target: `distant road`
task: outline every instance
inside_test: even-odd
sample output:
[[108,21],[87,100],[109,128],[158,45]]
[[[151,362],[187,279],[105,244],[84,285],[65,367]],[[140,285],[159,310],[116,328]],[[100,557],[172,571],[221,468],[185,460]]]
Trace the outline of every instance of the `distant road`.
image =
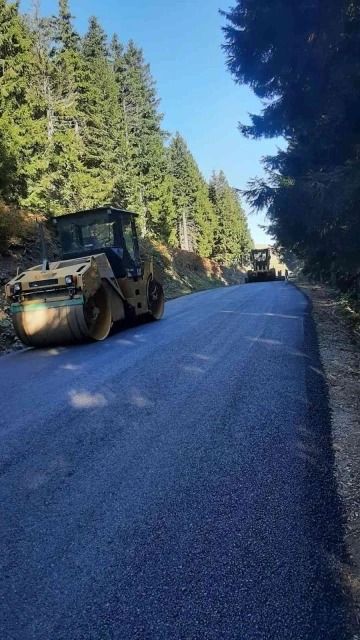
[[322,371],[316,355],[316,341],[306,298],[290,284],[280,282],[221,288],[168,302],[163,321],[131,328],[101,343],[58,349],[18,352],[0,359],[0,566],[0,637],[5,640],[189,640],[193,639],[288,640],[340,640],[350,637],[346,630],[347,605],[339,587],[339,567],[343,553],[341,524],[333,476],[329,419]]

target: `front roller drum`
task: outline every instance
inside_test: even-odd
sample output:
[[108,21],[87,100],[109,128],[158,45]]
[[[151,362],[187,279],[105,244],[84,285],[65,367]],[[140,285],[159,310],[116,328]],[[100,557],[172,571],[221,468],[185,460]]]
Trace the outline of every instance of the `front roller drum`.
[[100,287],[93,297],[86,301],[75,299],[67,301],[59,301],[56,306],[52,303],[43,303],[32,305],[22,306],[21,310],[13,312],[13,323],[16,334],[25,345],[33,347],[42,347],[63,345],[90,340],[98,341],[103,340],[108,336],[112,323],[111,309],[108,297],[104,288]]

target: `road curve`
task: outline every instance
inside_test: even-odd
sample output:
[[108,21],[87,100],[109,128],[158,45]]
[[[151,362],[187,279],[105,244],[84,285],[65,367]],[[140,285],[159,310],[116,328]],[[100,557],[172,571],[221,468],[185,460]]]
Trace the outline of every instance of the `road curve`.
[[307,300],[291,285],[279,282],[216,289],[169,302],[163,321],[130,328],[101,343],[65,348],[19,352],[0,358],[1,413],[0,418],[0,637],[7,640],[206,639],[342,640],[350,637],[347,626],[348,606],[340,587],[340,566],[344,558],[341,520],[334,480],[326,392]]

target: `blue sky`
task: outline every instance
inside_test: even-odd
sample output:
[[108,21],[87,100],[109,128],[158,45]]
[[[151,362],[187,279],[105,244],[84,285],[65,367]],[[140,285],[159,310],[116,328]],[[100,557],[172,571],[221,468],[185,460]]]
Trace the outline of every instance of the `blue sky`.
[[[70,7],[76,18],[76,26],[81,34],[86,30],[88,18],[91,14],[96,15],[109,36],[116,32],[123,43],[131,38],[143,48],[145,58],[150,64],[162,100],[161,109],[165,114],[164,127],[171,132],[179,131],[185,138],[204,176],[208,179],[213,169],[223,169],[231,185],[240,189],[245,187],[248,179],[257,175],[262,175],[261,156],[273,153],[279,140],[251,141],[242,138],[237,129],[237,121],[248,122],[248,112],[258,112],[261,105],[248,88],[236,86],[225,66],[225,57],[220,47],[223,40],[221,29],[223,21],[218,12],[219,7],[225,9],[233,4],[232,0],[141,0],[135,2],[112,0],[70,0]],[[253,215],[248,219],[255,242],[267,242],[267,237],[257,225],[265,223],[263,216]],[[57,0],[42,0],[42,11],[46,14],[56,13]],[[23,0],[22,7],[25,11],[31,4],[30,0]],[[248,209],[244,201],[244,209]]]

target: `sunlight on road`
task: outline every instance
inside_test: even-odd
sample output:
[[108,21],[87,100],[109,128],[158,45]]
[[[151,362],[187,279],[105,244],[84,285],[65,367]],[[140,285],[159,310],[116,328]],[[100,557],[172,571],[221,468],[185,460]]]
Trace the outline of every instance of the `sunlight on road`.
[[80,365],[67,364],[59,368],[70,371],[77,371],[82,369],[83,367],[84,366]]
[[252,342],[257,342],[272,345],[282,345],[283,343],[281,341],[269,339],[257,338],[247,338]]
[[75,408],[80,409],[85,409],[97,407],[103,407],[108,404],[106,399],[103,394],[98,393],[93,395],[89,393],[85,392],[77,392],[73,390],[69,392],[71,405]]

